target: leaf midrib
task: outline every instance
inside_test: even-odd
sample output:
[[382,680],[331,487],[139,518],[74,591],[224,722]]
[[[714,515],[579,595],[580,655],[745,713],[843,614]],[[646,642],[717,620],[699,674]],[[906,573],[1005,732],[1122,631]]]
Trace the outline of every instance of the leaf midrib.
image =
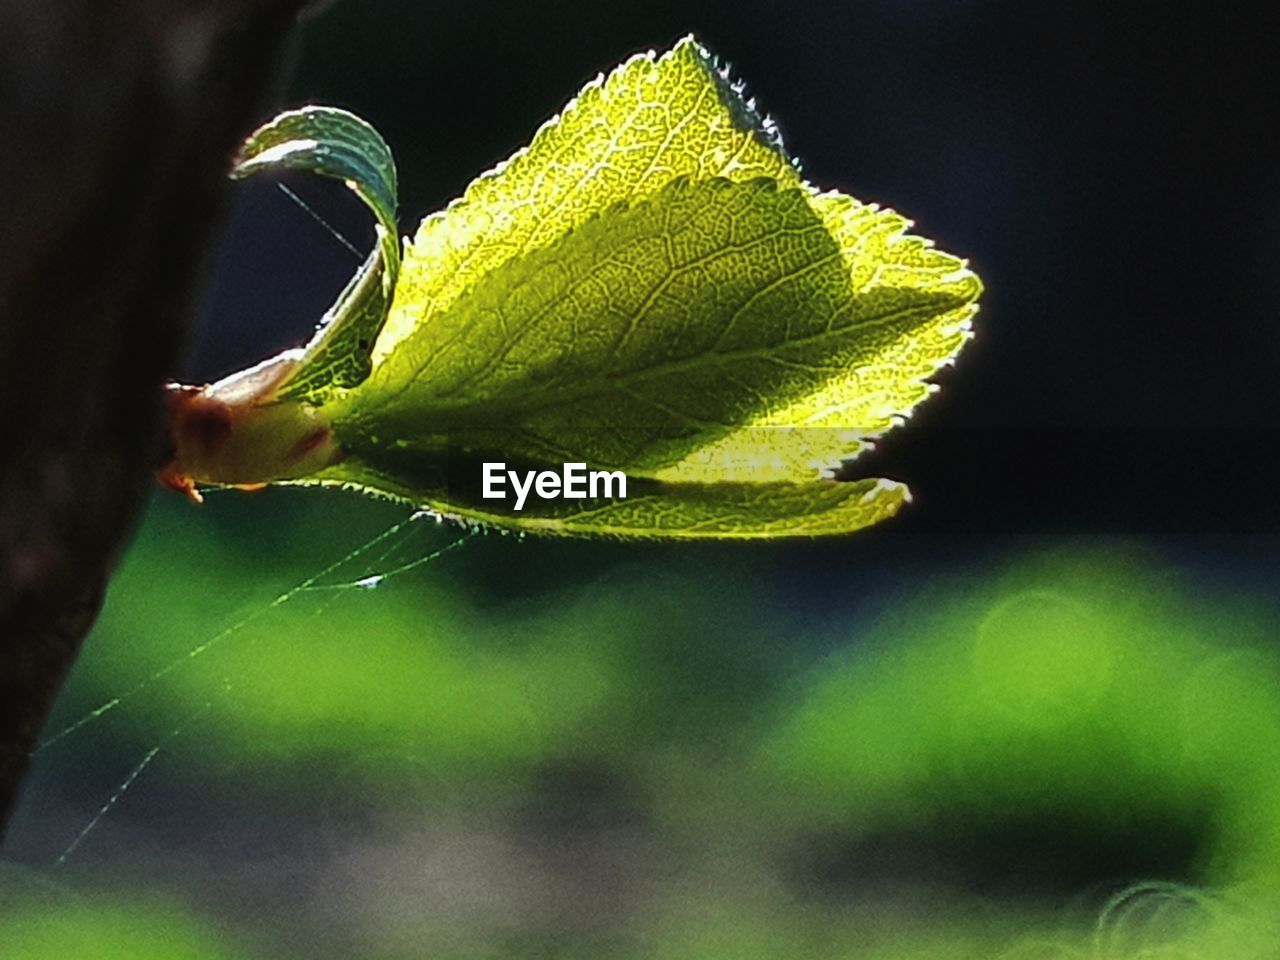
[[[535,411],[607,392],[619,385],[625,386],[707,365],[721,365],[730,361],[754,359],[783,362],[794,366],[795,362],[771,356],[771,351],[798,345],[814,344],[855,334],[872,325],[881,325],[919,312],[928,317],[936,317],[964,307],[965,301],[957,297],[954,306],[939,310],[934,304],[926,302],[868,317],[850,325],[766,345],[721,352],[704,352],[688,358],[652,365],[639,370],[587,381],[578,386],[563,386],[537,387],[495,398],[430,402],[423,405],[423,411],[450,413],[465,410],[475,411],[476,417],[465,417],[462,421],[487,419],[495,415],[508,414],[515,408],[520,411]],[[528,398],[542,398],[531,403]]]

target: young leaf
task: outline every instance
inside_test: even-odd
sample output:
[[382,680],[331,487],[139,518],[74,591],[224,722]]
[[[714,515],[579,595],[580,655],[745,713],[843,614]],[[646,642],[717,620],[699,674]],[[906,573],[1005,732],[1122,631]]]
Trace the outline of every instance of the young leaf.
[[410,501],[451,520],[541,535],[608,537],[621,539],[750,540],[847,534],[893,516],[910,495],[905,485],[886,480],[743,483],[676,483],[640,480],[632,483],[626,499],[566,500],[530,500],[518,515],[446,480],[437,460],[427,466],[416,462],[412,451],[396,450],[382,459],[376,471],[363,464],[340,463],[315,476],[323,482]]
[[342,180],[365,202],[376,218],[377,245],[321,321],[294,374],[277,386],[277,396],[319,402],[339,388],[356,386],[371,370],[370,355],[386,315],[400,270],[400,243],[396,221],[397,173],[390,149],[379,133],[365,121],[348,112],[332,107],[308,106],[282,113],[252,133],[242,146],[231,174],[238,179],[281,167],[305,170]]
[[406,252],[406,265],[393,308],[375,351],[375,364],[394,353],[399,342],[450,308],[455,300],[505,261],[541,247],[615,203],[649,195],[676,178],[745,180],[771,176],[783,187],[801,185],[801,176],[787,157],[771,124],[761,119],[701,45],[688,36],[660,58],[651,52],[633,57],[610,74],[588,83],[559,115],[541,126],[529,145],[471,183],[462,196],[442,211],[424,219]]
[[[638,476],[698,482],[812,480],[860,435],[883,425],[866,414],[870,404],[884,404],[883,385],[925,392],[918,379],[959,348],[974,289],[955,271],[902,287],[887,281],[856,291],[841,248],[800,188],[780,189],[773,179],[689,181],[681,178],[647,198],[607,209],[541,249],[511,261],[402,341],[365,384],[334,404],[334,425],[350,457],[376,465],[381,449],[367,433],[405,438],[410,445],[494,450],[540,462],[583,461]],[[917,328],[935,323],[949,316],[947,334],[937,339],[913,337]],[[894,353],[902,340],[912,341],[913,362]]]
[[387,264],[399,262],[398,232],[395,213],[397,205],[397,172],[389,146],[375,128],[350,112],[331,107],[312,105],[281,113],[252,133],[241,147],[232,169],[232,177],[241,179],[266,170],[282,167],[305,170],[342,180],[361,198],[374,214],[389,241],[382,244]]
[[[898,214],[804,183],[772,129],[691,37],[661,57],[639,56],[591,84],[523,150],[474,182],[457,202],[425,219],[407,250],[388,316],[354,375],[342,368],[336,339],[314,341],[295,369],[282,366],[285,388],[245,399],[245,384],[268,383],[265,373],[188,393],[176,416],[173,483],[334,482],[409,500],[456,518],[533,532],[651,537],[770,537],[848,532],[889,515],[906,499],[906,488],[888,481],[837,483],[819,475],[901,420],[931,391],[927,379],[962,348],[982,285],[962,261],[905,232],[911,224]],[[542,501],[514,513],[475,496],[475,466],[482,455],[534,463],[577,462],[629,473],[631,496],[619,501]],[[356,277],[326,329],[373,329],[381,305]],[[254,156],[309,157],[308,148],[274,143]]]
[[283,382],[275,396],[318,404],[332,396],[338,389],[356,386],[367,378],[372,369],[370,354],[378,332],[385,319],[389,301],[386,283],[393,274],[394,265],[388,266],[384,252],[380,246],[372,250],[360,268],[322,318],[312,339],[304,349],[295,373]]
[[[802,180],[773,132],[697,43],[688,38],[660,58],[640,55],[585,90],[523,150],[472,184],[461,199],[423,222],[412,245],[368,383],[339,402],[348,446],[356,456],[377,456],[362,443],[364,435],[399,437],[417,445],[449,443],[550,460],[577,459],[675,481],[806,481],[862,450],[868,440],[899,422],[930,392],[926,380],[964,344],[981,284],[962,262],[905,233],[906,219],[838,193],[820,194]],[[693,185],[677,198],[664,189],[682,181]],[[747,194],[732,186],[754,181],[764,188]],[[720,182],[713,198],[700,184]]]

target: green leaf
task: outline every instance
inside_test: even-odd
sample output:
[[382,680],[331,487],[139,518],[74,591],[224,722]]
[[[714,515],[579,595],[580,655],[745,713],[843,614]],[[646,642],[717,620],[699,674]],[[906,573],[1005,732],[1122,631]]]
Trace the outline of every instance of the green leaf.
[[[375,128],[366,121],[347,111],[332,107],[311,105],[283,112],[253,132],[242,145],[232,169],[232,177],[241,179],[266,170],[282,167],[303,170],[342,180],[360,197],[373,213],[391,241],[396,241],[397,172],[389,146]],[[385,260],[391,265],[399,261],[399,241],[383,243]]]
[[645,196],[680,177],[743,180],[770,176],[786,187],[803,183],[770,123],[762,119],[702,46],[689,36],[660,57],[652,52],[637,55],[609,74],[586,85],[560,115],[539,128],[531,144],[477,179],[444,210],[424,219],[406,252],[406,262],[392,311],[375,350],[375,364],[395,352],[399,342],[434,320],[488,273],[514,257],[538,249],[612,204]]
[[377,334],[386,317],[389,301],[385,286],[389,271],[381,248],[376,246],[321,320],[312,339],[305,348],[297,370],[275,393],[275,397],[322,403],[338,389],[356,386],[368,377],[372,369],[370,354]]
[[[335,426],[350,456],[376,464],[381,448],[367,434],[391,436],[418,448],[489,450],[540,462],[577,461],[670,481],[724,482],[810,481],[868,434],[874,436],[927,391],[920,379],[962,344],[975,287],[968,274],[909,272],[905,286],[883,269],[876,284],[856,290],[843,251],[801,188],[780,190],[773,179],[712,181],[677,180],[647,199],[614,206],[534,253],[510,262],[402,342],[361,389],[335,408]],[[873,215],[845,239],[854,244],[886,227]]]
[[[847,534],[892,516],[911,497],[905,485],[886,480],[866,479],[853,482],[818,480],[805,483],[674,483],[650,480],[631,480],[626,499],[540,500],[531,497],[519,514],[477,496],[474,483],[476,462],[467,460],[465,472],[436,459],[423,462],[416,451],[392,447],[375,468],[348,460],[334,466],[307,482],[319,482],[409,501],[453,520],[524,533],[548,535],[680,540],[767,539]],[[467,474],[460,482],[451,482],[459,471]]]
[[375,248],[321,321],[315,335],[304,351],[296,374],[281,384],[277,396],[319,402],[338,388],[354,386],[366,378],[371,368],[370,355],[385,318],[400,269],[400,243],[396,221],[397,175],[393,157],[384,139],[370,124],[348,112],[332,107],[310,106],[283,112],[253,133],[242,146],[231,176],[241,178],[281,167],[304,170],[343,180],[372,211],[377,221]]
[[[358,276],[276,400],[306,402],[295,415],[270,408],[234,418],[237,434],[220,453],[193,435],[167,477],[172,484],[271,481],[335,483],[405,499],[449,516],[520,531],[641,537],[775,537],[848,532],[888,516],[907,498],[904,486],[879,479],[840,484],[821,478],[907,416],[934,389],[928,379],[965,344],[982,285],[963,261],[906,232],[912,224],[900,215],[837,192],[820,192],[801,178],[771,127],[702,47],[689,37],[664,55],[639,55],[587,87],[521,151],[472,183],[461,198],[423,221],[407,250],[384,325],[374,280]],[[568,461],[628,473],[634,488],[624,502],[548,501],[515,513],[475,495],[481,458],[545,465]],[[285,138],[267,144],[247,162],[296,162],[327,172],[358,167],[360,150],[320,152]],[[234,377],[195,398],[203,405],[236,395]],[[378,333],[371,355],[363,350],[370,330]],[[347,327],[363,334],[353,347]]]
[[527,508],[519,515],[450,498],[424,503],[448,518],[538,534],[607,537],[624,539],[745,540],[845,535],[893,516],[909,496],[905,486],[888,481],[868,479],[855,482],[815,481],[803,484],[783,483],[661,484],[643,487],[624,500],[587,503],[563,500],[545,501]]

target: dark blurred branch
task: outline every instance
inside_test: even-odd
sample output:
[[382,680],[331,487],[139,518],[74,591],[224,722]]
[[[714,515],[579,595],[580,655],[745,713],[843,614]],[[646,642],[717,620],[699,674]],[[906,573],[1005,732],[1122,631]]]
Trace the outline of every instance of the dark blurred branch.
[[175,366],[226,183],[227,158],[257,118],[282,45],[302,0],[0,0],[0,629],[0,831],[7,820],[47,713],[96,614],[107,576],[138,511],[160,452],[162,383]]

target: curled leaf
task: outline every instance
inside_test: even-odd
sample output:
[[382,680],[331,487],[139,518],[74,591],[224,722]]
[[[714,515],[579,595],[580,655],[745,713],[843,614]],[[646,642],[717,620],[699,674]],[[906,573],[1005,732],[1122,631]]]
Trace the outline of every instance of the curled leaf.
[[[232,169],[232,177],[241,179],[269,169],[281,167],[303,170],[342,180],[364,201],[392,241],[398,237],[396,218],[398,184],[396,167],[389,146],[373,126],[350,112],[333,107],[311,105],[283,112],[253,132],[241,147]],[[399,263],[399,241],[383,244],[387,263]]]
[[303,170],[342,180],[356,193],[376,217],[377,245],[322,319],[311,342],[305,348],[295,376],[279,386],[279,396],[318,402],[338,388],[353,387],[367,377],[371,369],[370,354],[385,319],[399,273],[401,260],[396,214],[397,202],[397,172],[391,152],[384,139],[369,123],[349,112],[332,107],[308,106],[282,113],[252,133],[241,148],[231,174],[239,179],[281,167]]

